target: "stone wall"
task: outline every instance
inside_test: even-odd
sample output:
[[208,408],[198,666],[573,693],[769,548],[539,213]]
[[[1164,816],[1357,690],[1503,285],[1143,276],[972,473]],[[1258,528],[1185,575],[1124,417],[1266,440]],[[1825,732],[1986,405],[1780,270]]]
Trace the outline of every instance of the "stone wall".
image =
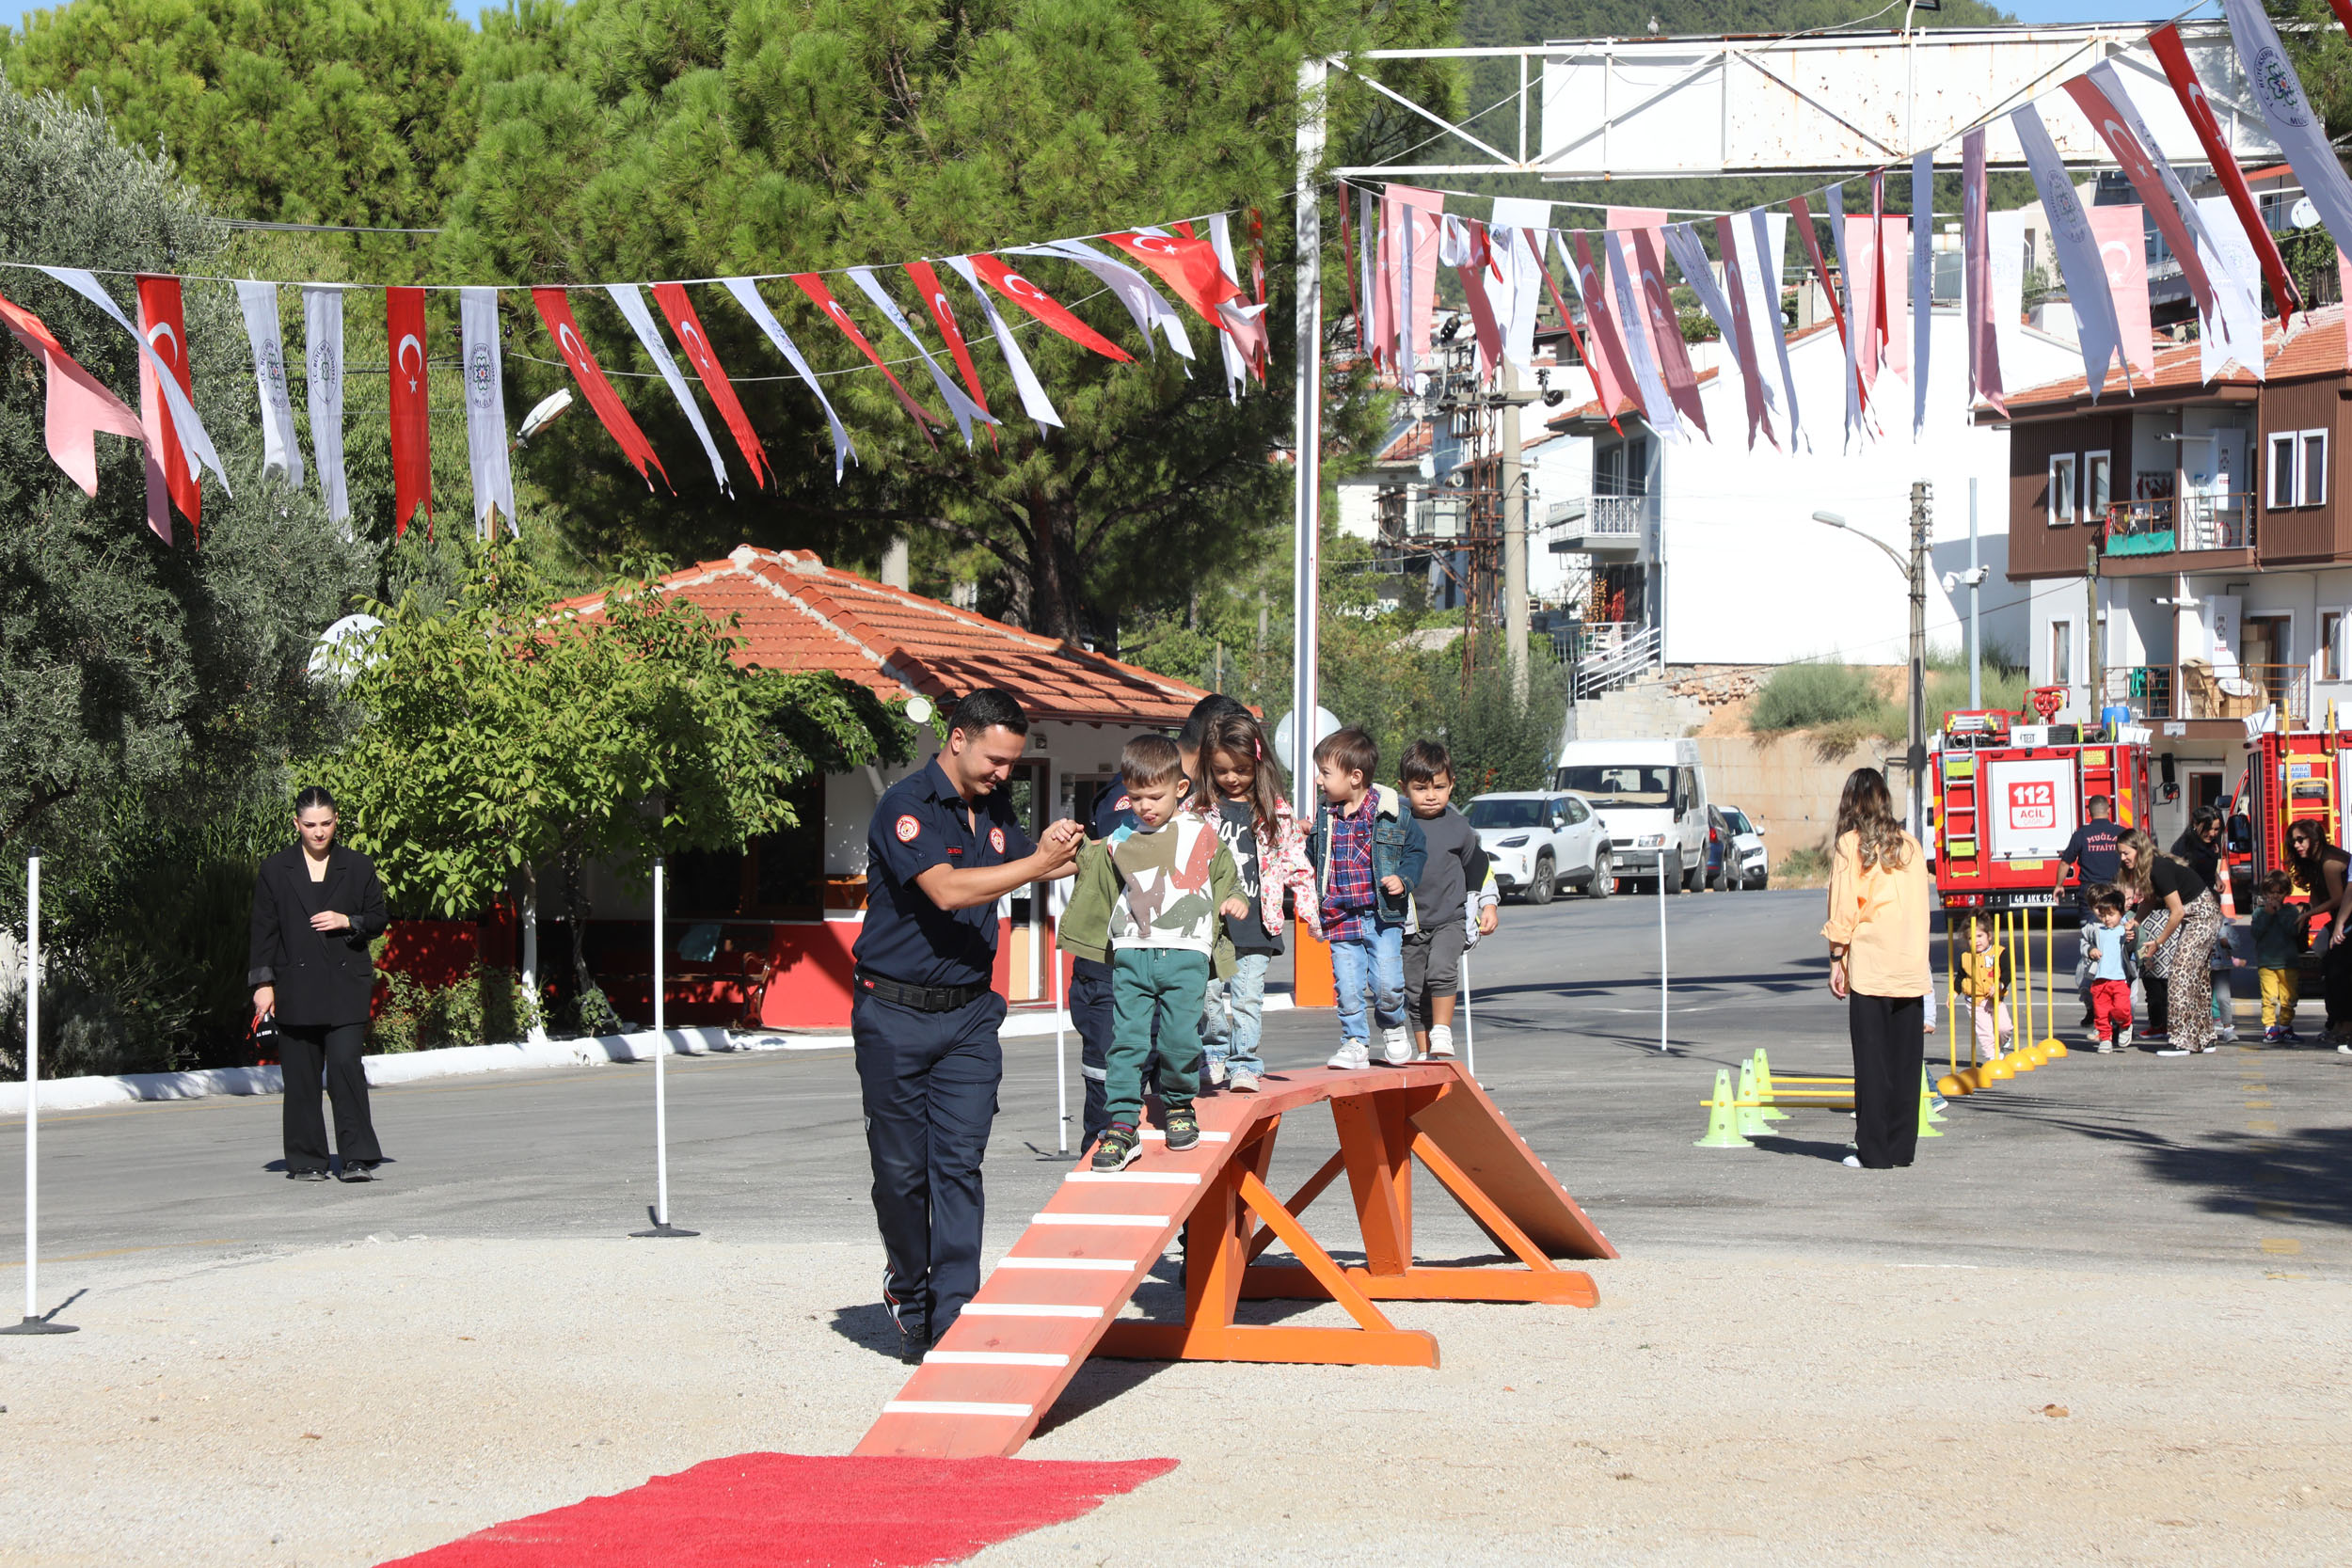
[[[1804,731],[1771,736],[1745,735],[1697,737],[1710,800],[1740,809],[1763,831],[1772,864],[1776,867],[1790,852],[1804,848],[1827,848],[1844,778],[1856,767],[1885,765],[1877,745],[1869,742],[1844,755],[1823,760],[1814,738]],[[1899,770],[1890,773],[1890,784],[1899,791],[1902,786]],[[1899,744],[1887,748],[1899,755]]]

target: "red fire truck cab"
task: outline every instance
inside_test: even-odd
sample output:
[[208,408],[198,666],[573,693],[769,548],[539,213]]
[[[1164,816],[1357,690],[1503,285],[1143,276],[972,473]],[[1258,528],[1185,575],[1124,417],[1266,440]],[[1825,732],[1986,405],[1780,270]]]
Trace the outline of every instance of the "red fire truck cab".
[[2342,843],[2341,787],[2352,767],[2352,731],[2265,733],[2248,742],[2248,761],[2234,798],[2224,803],[2229,818],[2229,845],[2241,909],[2250,909],[2250,891],[2268,871],[2287,866],[2287,834],[2294,822],[2309,819],[2319,822],[2328,843]]
[[[2143,734],[2125,728],[2123,739],[2082,739],[2077,725],[2019,724],[2007,711],[1950,711],[1930,748],[1931,822],[1938,895],[1947,909],[2006,909],[2075,903],[2080,878],[2061,861],[2061,852],[2084,819],[2090,798],[2106,796],[2119,827],[2143,827],[2153,803],[2149,785],[2150,752]],[[2058,892],[2062,868],[2064,893]]]

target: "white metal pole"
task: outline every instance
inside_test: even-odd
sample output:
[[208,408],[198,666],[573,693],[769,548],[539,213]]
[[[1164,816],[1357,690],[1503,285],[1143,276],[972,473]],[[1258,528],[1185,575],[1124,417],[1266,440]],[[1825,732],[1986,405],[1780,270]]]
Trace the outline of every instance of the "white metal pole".
[[1970,708],[1982,708],[1981,680],[1980,588],[1979,548],[1978,478],[1972,475],[1969,482],[1970,572]]
[[1469,954],[1466,950],[1460,962],[1465,1040],[1465,1057],[1466,1070],[1472,1081],[1476,1082],[1474,1042],[1474,1016]]
[[1066,1067],[1066,1029],[1068,1019],[1064,966],[1057,951],[1049,951],[1048,957],[1053,968],[1056,1015],[1056,1072],[1057,1109],[1057,1150],[1065,1155],[1068,1151],[1068,1116]]
[[1321,321],[1319,173],[1326,139],[1324,95],[1328,65],[1321,57],[1302,59],[1298,79],[1300,119],[1297,133],[1295,344],[1294,607],[1294,807],[1298,822],[1312,823],[1316,796],[1311,756],[1315,741],[1319,644],[1320,398]]
[[1669,964],[1666,911],[1666,853],[1662,846],[1658,853],[1657,874],[1660,948],[1660,1031],[1659,1049],[1661,1053],[1668,1053],[1669,1002]]
[[24,1075],[25,1090],[25,1306],[21,1323],[0,1329],[0,1334],[46,1335],[75,1332],[74,1326],[44,1321],[40,1314],[37,1272],[38,1242],[38,1080],[39,1001],[40,982],[40,856],[37,852],[27,856],[27,907],[25,944],[25,1021]]
[[666,1035],[664,1001],[665,872],[663,857],[657,855],[653,863],[652,901],[653,945],[652,967],[653,1029],[654,1034],[657,1193],[651,1229],[631,1233],[643,1237],[694,1236],[697,1232],[676,1228],[670,1224],[666,1152],[666,1056],[671,1053]]

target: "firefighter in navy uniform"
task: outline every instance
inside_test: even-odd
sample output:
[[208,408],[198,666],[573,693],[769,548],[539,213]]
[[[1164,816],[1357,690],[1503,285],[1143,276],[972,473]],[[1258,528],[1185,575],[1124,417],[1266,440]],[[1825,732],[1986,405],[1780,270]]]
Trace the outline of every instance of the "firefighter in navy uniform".
[[1025,751],[1028,722],[1010,692],[983,688],[956,705],[946,743],[936,758],[883,793],[869,828],[868,906],[854,953],[852,1031],[873,1177],[872,1195],[886,1256],[884,1300],[912,1360],[949,1327],[978,1287],[983,1206],[981,1169],[1003,1069],[998,1033],[1007,1005],[991,985],[1002,896],[1032,882],[1069,875],[1084,832],[1075,822],[1056,822],[1033,844],[1000,789]]

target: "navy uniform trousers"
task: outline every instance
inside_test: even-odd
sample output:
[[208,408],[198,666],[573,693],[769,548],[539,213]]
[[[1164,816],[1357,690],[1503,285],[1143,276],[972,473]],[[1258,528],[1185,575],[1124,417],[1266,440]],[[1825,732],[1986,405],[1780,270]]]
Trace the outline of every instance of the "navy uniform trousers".
[[851,1023],[873,1180],[872,1197],[886,1256],[889,1292],[901,1303],[905,1329],[914,1338],[943,1335],[978,1289],[984,1204],[981,1169],[1003,1074],[999,1030],[1007,1008],[1003,996],[990,990],[957,1010],[929,1014],[859,991],[853,1002]]

